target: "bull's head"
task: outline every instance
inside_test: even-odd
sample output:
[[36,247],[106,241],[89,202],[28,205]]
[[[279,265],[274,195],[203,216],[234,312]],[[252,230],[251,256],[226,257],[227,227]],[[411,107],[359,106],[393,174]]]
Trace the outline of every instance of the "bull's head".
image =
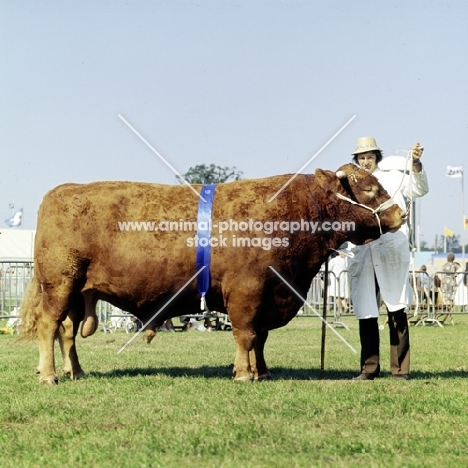
[[349,233],[349,240],[356,244],[366,243],[377,238],[383,233],[396,231],[406,222],[407,213],[394,203],[387,192],[373,175],[353,164],[344,164],[335,173],[317,169],[315,175],[319,185],[328,192],[332,192],[336,197],[332,197],[334,203],[350,205],[341,213],[346,213],[354,218],[345,221],[357,221],[355,231]]

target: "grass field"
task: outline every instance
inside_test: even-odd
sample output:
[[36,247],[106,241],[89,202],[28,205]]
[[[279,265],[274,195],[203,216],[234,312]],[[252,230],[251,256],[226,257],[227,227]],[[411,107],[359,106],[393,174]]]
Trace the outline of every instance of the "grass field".
[[[349,379],[357,374],[359,357],[328,330],[324,379],[320,380],[320,324],[317,318],[297,317],[286,327],[270,333],[265,356],[275,379],[258,383],[238,383],[230,378],[235,346],[231,332],[159,333],[150,346],[137,337],[120,355],[116,353],[132,335],[124,333],[106,334],[98,332],[92,338],[78,340],[78,350],[86,378],[73,382],[60,375],[60,384],[55,387],[40,386],[34,372],[37,362],[37,343],[17,342],[17,336],[0,334],[0,375],[2,396],[0,406],[0,467],[72,466],[101,467],[403,467],[468,467],[468,316],[456,315],[455,325],[411,327],[412,379],[408,381],[393,381],[388,374],[388,329],[381,331],[383,378],[365,382],[353,382]],[[357,324],[353,318],[345,317],[350,330],[337,329],[359,351]]]

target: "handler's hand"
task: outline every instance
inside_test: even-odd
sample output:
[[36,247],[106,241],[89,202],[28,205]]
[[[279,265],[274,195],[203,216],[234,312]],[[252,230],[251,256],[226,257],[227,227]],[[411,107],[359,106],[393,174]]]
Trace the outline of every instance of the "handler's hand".
[[418,160],[421,158],[424,149],[423,145],[422,147],[418,141],[412,148],[412,155],[413,161]]

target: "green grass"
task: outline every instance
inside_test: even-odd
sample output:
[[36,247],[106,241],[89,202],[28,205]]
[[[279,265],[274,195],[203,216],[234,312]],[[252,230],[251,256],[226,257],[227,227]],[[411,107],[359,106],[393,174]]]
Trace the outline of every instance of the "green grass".
[[[265,354],[274,380],[257,383],[239,383],[231,380],[231,365],[234,355],[234,342],[231,332],[159,333],[151,345],[147,345],[138,337],[120,354],[116,353],[131,336],[125,333],[105,334],[98,332],[92,338],[78,340],[78,349],[86,377],[74,383],[61,375],[57,387],[40,386],[34,372],[37,361],[37,343],[18,342],[16,336],[0,335],[0,376],[2,395],[0,406],[0,465],[4,467],[69,466],[104,467],[393,467],[468,466],[468,365],[468,316],[456,315],[456,326],[411,328],[412,379],[406,382],[390,380],[388,370],[388,328],[381,332],[383,378],[370,382],[353,382],[349,379],[358,373],[358,358],[331,331],[327,331],[324,380],[320,380],[320,322],[315,318],[296,318],[287,327],[271,332]],[[350,330],[336,329],[359,351],[357,324],[353,318],[345,317]]]

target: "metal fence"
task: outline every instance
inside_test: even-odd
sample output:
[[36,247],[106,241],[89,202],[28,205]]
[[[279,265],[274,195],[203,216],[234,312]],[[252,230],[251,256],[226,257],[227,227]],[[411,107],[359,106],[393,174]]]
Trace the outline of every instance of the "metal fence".
[[[439,271],[427,276],[424,282],[420,280],[423,271],[410,272],[410,280],[413,286],[414,294],[412,308],[409,315],[414,317],[415,324],[435,323],[442,324],[448,317],[453,321],[452,314],[468,312],[468,288],[465,284],[466,272],[460,272],[454,273],[456,288],[453,298],[445,298],[437,278],[443,279],[446,273]],[[34,273],[34,266],[32,262],[12,262],[0,261],[0,319],[7,319],[18,315],[20,304],[28,283]],[[350,297],[348,271],[344,270],[338,276],[329,271],[328,281],[328,295],[327,299],[328,309],[336,326],[346,326],[341,320],[341,316],[353,313],[353,306]],[[312,281],[304,306],[300,310],[299,315],[309,316],[322,315],[324,296],[324,274],[323,269]],[[119,309],[104,301],[98,301],[96,311],[100,322],[105,330],[107,324],[112,317],[120,317],[126,314]],[[386,314],[386,310],[382,303],[381,312]]]
[[[410,271],[410,282],[413,287],[413,301],[408,315],[411,321],[417,325],[431,323],[442,324],[448,319],[453,322],[453,315],[468,312],[468,288],[465,284],[466,272],[458,272],[453,274],[456,285],[453,297],[444,297],[443,289],[437,278],[442,282],[447,274],[441,270],[426,276],[425,281],[421,280],[422,271]],[[344,270],[337,277],[333,272],[329,272],[328,279],[327,310],[335,324],[345,326],[341,321],[343,315],[353,313],[353,305],[350,297],[348,271]],[[307,294],[306,302],[299,312],[300,315],[309,316],[322,315],[324,300],[324,274],[323,269],[312,281],[310,288]],[[386,315],[387,311],[382,300],[379,308],[380,313]]]
[[[327,299],[327,314],[332,316],[332,318],[328,317],[328,322],[333,324],[338,327],[348,328],[346,324],[341,320],[343,315],[352,314],[353,309],[350,297],[348,274],[348,270],[344,270],[337,275],[332,272],[328,272]],[[323,315],[324,296],[325,281],[324,283],[324,271],[322,270],[313,278],[306,298],[306,302],[300,310],[298,315],[307,316],[312,316]]]
[[[20,310],[20,306],[27,286],[34,273],[34,266],[32,262],[14,262],[0,261],[0,320],[8,320],[7,327],[11,323],[16,325]],[[98,301],[96,307],[96,313],[98,317],[100,329],[104,332],[109,333],[121,328],[128,332],[139,330],[142,326],[141,322],[131,314],[116,307],[105,301]],[[214,330],[229,329],[230,323],[227,314],[214,313],[186,316],[198,320],[203,320],[206,318],[215,323]]]
[[[19,314],[19,308],[27,286],[34,272],[34,266],[32,262],[14,262],[0,261],[0,319],[8,319],[17,317]],[[100,323],[106,324],[112,315],[124,315],[121,310],[104,301],[98,301],[96,310]]]
[[17,311],[29,281],[33,274],[33,262],[10,262],[0,261],[0,309],[1,317],[5,317],[18,315]]

